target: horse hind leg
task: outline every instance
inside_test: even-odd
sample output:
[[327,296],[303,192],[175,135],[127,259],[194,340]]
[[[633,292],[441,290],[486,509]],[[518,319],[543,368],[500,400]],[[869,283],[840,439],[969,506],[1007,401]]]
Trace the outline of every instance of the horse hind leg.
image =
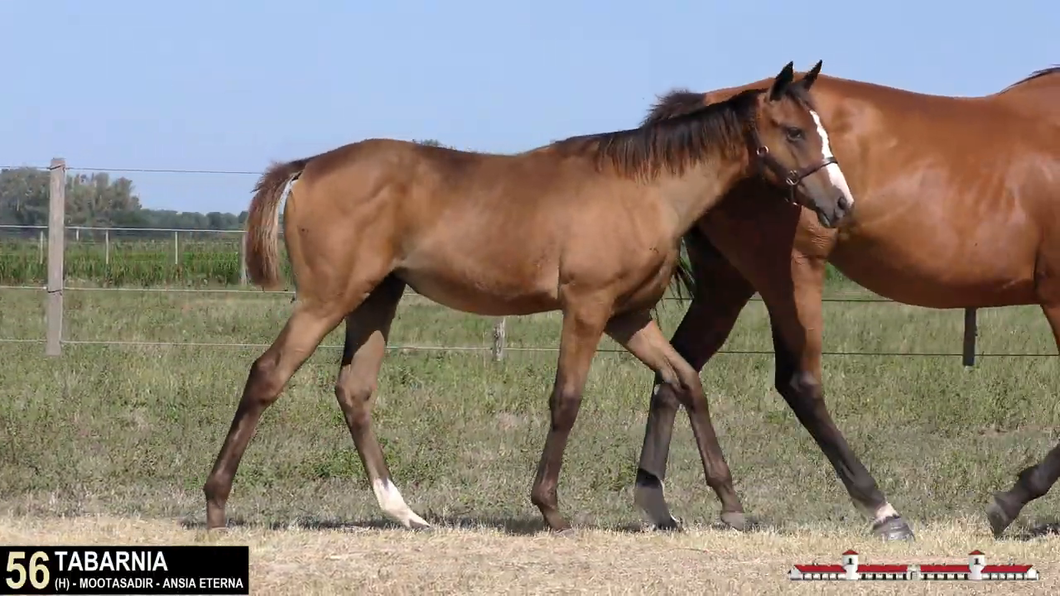
[[1060,443],[1049,451],[1042,461],[1021,471],[1011,489],[995,493],[987,509],[987,517],[994,535],[997,539],[1011,523],[1017,518],[1024,507],[1031,501],[1046,495],[1060,476]]
[[[698,373],[667,341],[659,328],[646,310],[617,317],[610,322],[606,330],[609,335],[639,360],[655,372],[657,381],[668,387],[678,401],[687,410],[703,466],[707,483],[714,491],[722,505],[721,520],[725,525],[740,530],[746,529],[746,521],[742,505],[733,487],[731,472],[726,462],[710,419],[708,404]],[[668,513],[660,509],[656,512],[648,511],[649,518]]]
[[[739,273],[719,257],[710,273],[712,277],[711,292],[697,293],[670,342],[676,353],[685,359],[697,374],[726,341],[741,311],[755,291]],[[648,412],[634,491],[634,501],[657,530],[678,530],[681,523],[671,515],[664,493],[664,482],[674,423],[680,405],[673,388],[656,371]],[[741,516],[730,515],[727,522],[735,529],[743,530],[745,521]],[[718,456],[724,464],[724,457],[719,450]],[[731,486],[722,490],[736,492]],[[705,271],[699,278],[706,279]],[[723,283],[714,283],[723,278]]]
[[[1009,490],[996,492],[987,508],[987,516],[995,538],[999,537],[1010,524],[1017,518],[1024,507],[1031,501],[1045,495],[1060,477],[1060,443],[1048,452],[1040,462],[1020,471],[1014,484]],[[1043,311],[1049,323],[1057,345],[1060,350],[1060,300],[1042,305]]]
[[289,380],[311,355],[326,335],[338,325],[347,309],[335,303],[313,302],[297,302],[294,311],[274,342],[251,366],[242,395],[225,439],[203,488],[206,501],[208,530],[226,526],[225,508],[240,461],[265,409],[276,401]]
[[[389,274],[387,260],[380,257],[381,252],[368,250],[371,246],[362,244],[361,258],[343,269],[340,276],[307,276],[309,281],[300,287],[292,314],[274,342],[252,365],[238,406],[227,435],[203,488],[207,506],[207,529],[223,527],[225,523],[225,508],[235,474],[243,454],[265,409],[276,401],[289,380],[312,354],[326,335],[336,328],[345,316],[357,309]],[[311,255],[317,259],[334,258],[341,255],[327,253]]]
[[378,381],[378,376],[385,354],[390,328],[406,284],[392,275],[384,280],[369,296],[366,301],[346,318],[346,336],[342,361],[335,389],[336,397],[380,508],[386,516],[409,529],[427,529],[431,526],[410,508],[392,481],[381,447],[374,433],[371,412]]

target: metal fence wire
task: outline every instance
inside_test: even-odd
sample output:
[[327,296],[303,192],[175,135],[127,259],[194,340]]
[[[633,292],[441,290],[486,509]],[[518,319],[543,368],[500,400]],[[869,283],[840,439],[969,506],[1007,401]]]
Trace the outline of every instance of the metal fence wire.
[[[230,342],[175,342],[108,339],[69,339],[62,337],[63,293],[181,293],[235,295],[293,295],[293,291],[264,292],[245,288],[247,277],[243,262],[244,230],[235,230],[67,225],[65,214],[66,171],[130,173],[152,173],[260,176],[261,172],[229,170],[189,170],[162,168],[67,168],[65,160],[56,157],[49,166],[37,168],[50,172],[48,225],[0,225],[0,282],[0,292],[43,291],[46,297],[46,332],[43,338],[0,338],[0,344],[44,344],[46,355],[59,356],[63,346],[97,346],[265,349],[269,344]],[[976,357],[1056,357],[1056,353],[1018,353],[976,352],[977,323],[975,309],[965,309],[963,350],[959,351],[824,351],[826,356],[962,358],[965,366],[973,366]],[[403,351],[490,352],[498,361],[508,352],[558,352],[558,346],[507,346],[506,318],[495,318],[492,345],[449,346],[393,344],[389,350]],[[824,303],[897,303],[882,297],[847,297],[825,296]],[[745,355],[773,355],[773,350],[721,349],[718,354]],[[598,352],[626,354],[626,350],[601,346]],[[320,345],[324,349],[341,349],[340,345]],[[408,290],[416,300],[428,300]]]

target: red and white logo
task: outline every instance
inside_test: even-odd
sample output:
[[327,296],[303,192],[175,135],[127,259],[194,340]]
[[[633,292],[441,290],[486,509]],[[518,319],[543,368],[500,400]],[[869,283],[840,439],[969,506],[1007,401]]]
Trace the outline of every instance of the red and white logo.
[[958,580],[981,581],[1016,580],[1039,580],[1038,571],[1031,565],[1025,564],[987,565],[985,554],[978,550],[968,553],[968,564],[937,564],[933,563],[868,565],[859,563],[859,554],[851,549],[842,554],[841,564],[795,564],[788,572],[789,579],[804,581],[841,580]]

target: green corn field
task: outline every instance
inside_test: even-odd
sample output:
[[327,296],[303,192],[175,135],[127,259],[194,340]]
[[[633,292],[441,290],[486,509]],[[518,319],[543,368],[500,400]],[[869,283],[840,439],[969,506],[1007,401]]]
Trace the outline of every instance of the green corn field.
[[[183,241],[175,252],[173,241],[138,240],[113,242],[108,245],[94,242],[67,242],[64,255],[64,272],[67,283],[86,282],[95,285],[119,287],[238,285],[242,275],[238,241],[232,240]],[[47,277],[47,245],[33,241],[10,240],[0,242],[0,285],[44,285]],[[289,266],[285,263],[285,275],[289,275]]]
[[[103,242],[66,240],[64,270],[66,283],[83,283],[107,287],[140,287],[163,286],[201,287],[240,285],[241,269],[239,244],[235,237],[223,239],[190,240],[178,242],[176,251],[173,240],[140,239]],[[47,242],[24,239],[0,239],[0,285],[44,285],[47,277]],[[827,279],[832,287],[845,281],[838,271],[829,266]],[[285,278],[290,289],[290,267],[281,241],[281,261]]]

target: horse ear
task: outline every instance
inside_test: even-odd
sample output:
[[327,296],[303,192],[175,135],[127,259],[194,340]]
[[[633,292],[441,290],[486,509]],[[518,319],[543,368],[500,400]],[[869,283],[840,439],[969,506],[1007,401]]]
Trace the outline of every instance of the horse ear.
[[783,97],[784,92],[794,79],[793,62],[789,62],[775,78],[769,90],[768,95],[770,101],[776,101]]
[[807,91],[811,87],[816,80],[818,75],[820,72],[823,60],[819,60],[800,80],[799,82]]

